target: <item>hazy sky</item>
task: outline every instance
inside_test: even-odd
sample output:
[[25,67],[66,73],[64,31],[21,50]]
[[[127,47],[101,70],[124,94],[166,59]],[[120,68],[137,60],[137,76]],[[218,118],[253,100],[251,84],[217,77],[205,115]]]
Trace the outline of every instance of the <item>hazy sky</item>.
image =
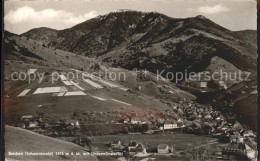
[[99,15],[106,14],[112,11],[120,9],[128,9],[142,11],[155,11],[171,17],[178,18],[193,17],[197,15],[203,15],[220,25],[231,30],[257,29],[256,0],[40,0],[36,1],[30,0],[31,1],[19,0],[9,0],[4,2],[5,8],[5,29],[14,33],[20,34],[33,28],[42,27],[48,27],[56,29],[63,29],[68,28]]

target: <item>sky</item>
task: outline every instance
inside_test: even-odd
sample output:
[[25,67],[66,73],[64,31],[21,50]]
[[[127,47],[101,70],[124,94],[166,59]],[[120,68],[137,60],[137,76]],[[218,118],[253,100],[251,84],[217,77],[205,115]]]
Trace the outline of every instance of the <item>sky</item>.
[[202,15],[222,26],[233,31],[249,29],[257,30],[257,17],[256,0],[31,0],[27,1],[23,0],[4,0],[4,29],[17,34],[23,33],[33,28],[44,27],[48,27],[60,30],[71,27],[99,15],[103,15],[116,10],[123,9],[127,9],[148,12],[155,11],[174,18],[180,18],[193,17],[198,15]]

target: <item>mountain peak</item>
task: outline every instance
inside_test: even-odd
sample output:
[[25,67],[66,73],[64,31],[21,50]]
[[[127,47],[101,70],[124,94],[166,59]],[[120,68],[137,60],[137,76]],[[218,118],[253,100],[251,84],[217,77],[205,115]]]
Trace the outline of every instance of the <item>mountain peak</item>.
[[206,17],[202,15],[198,15],[197,17],[196,15],[196,18],[203,19],[208,19]]

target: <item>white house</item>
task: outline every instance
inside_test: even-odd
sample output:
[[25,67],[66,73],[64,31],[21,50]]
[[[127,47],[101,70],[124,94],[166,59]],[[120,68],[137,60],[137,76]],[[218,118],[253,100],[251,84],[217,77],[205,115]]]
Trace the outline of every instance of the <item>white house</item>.
[[163,128],[166,129],[173,129],[178,127],[177,124],[177,122],[173,120],[166,120],[164,123]]
[[143,144],[139,143],[140,144],[136,144],[136,146],[131,148],[129,146],[128,149],[130,155],[141,156],[147,154],[146,149]]
[[225,89],[226,91],[227,87],[227,86],[224,81],[219,81],[219,85]]
[[122,122],[126,124],[130,122],[130,120],[131,119],[127,118]]
[[231,142],[236,143],[243,143],[244,141],[244,137],[235,135],[231,135]]
[[258,92],[259,91],[255,90],[249,94],[254,95],[258,94]]
[[31,115],[24,115],[26,116],[22,116],[21,119],[21,120],[28,119],[32,119],[34,117]]
[[142,117],[135,117],[131,118],[131,122],[130,120],[131,124],[141,124],[143,119]]
[[33,128],[37,127],[38,123],[36,122],[30,122],[27,128]]
[[29,74],[27,75],[33,74],[38,70],[36,69],[29,69],[27,73]]
[[246,153],[249,159],[254,160],[256,158],[256,154],[255,150],[251,148],[251,147],[246,144],[245,143],[245,147]]
[[254,137],[255,136],[253,132],[250,130],[248,131],[246,131],[243,136],[246,137]]
[[207,88],[207,82],[200,82],[200,87],[203,88]]
[[78,120],[75,124],[76,127],[80,128],[80,125]]

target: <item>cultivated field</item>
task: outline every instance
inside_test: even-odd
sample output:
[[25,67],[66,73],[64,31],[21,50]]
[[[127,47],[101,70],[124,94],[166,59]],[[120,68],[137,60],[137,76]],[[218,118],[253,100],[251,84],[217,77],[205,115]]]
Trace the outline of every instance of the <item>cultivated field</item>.
[[93,137],[94,141],[93,142],[93,146],[98,148],[100,150],[105,150],[105,144],[107,143],[111,143],[115,140],[119,140],[123,142],[127,145],[129,142],[134,141],[139,143],[143,143],[144,145],[155,146],[155,147],[160,144],[167,144],[167,145],[175,147],[176,151],[181,151],[187,149],[187,146],[192,146],[194,147],[203,145],[215,141],[216,139],[205,136],[198,136],[190,134],[176,134],[172,135],[162,134],[133,134],[127,135],[121,134],[119,135],[115,135],[95,136]]

